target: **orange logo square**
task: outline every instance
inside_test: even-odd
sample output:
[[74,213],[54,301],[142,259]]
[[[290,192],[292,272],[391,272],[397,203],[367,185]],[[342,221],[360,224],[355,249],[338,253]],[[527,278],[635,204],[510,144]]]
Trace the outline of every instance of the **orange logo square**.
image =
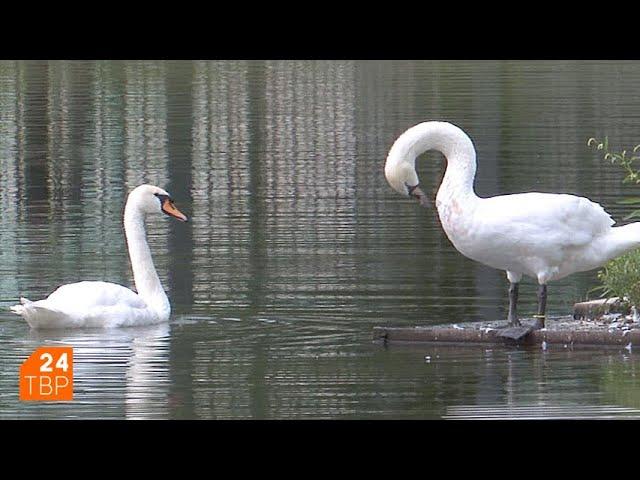
[[25,401],[73,401],[73,347],[52,347],[46,346],[37,348],[25,362],[20,366],[19,393],[19,399]]

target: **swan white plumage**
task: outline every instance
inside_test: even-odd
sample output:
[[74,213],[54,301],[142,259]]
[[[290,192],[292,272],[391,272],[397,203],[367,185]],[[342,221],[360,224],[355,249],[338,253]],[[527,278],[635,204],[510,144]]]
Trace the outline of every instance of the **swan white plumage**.
[[129,193],[124,212],[124,227],[137,293],[121,285],[99,281],[85,281],[61,286],[45,299],[33,302],[24,298],[20,298],[21,304],[10,307],[13,312],[23,317],[32,328],[60,328],[97,327],[106,328],[149,325],[168,321],[170,314],[170,304],[154,266],[146,237],[144,222],[146,215],[161,212],[186,222],[188,218],[177,209],[171,197],[164,189],[151,185],[140,185]]
[[[425,194],[420,188],[415,166],[415,158],[429,150],[439,150],[447,159],[446,171],[436,196],[436,206],[441,224],[448,238],[459,252],[471,259],[497,269],[505,270],[509,281],[509,324],[515,327],[520,325],[516,308],[519,283],[523,275],[533,277],[539,283],[537,320],[534,328],[544,328],[547,283],[577,272],[591,270],[632,249],[640,247],[640,222],[614,228],[614,221],[600,205],[585,198],[567,194],[555,194],[534,192],[479,198],[473,188],[476,170],[476,153],[471,139],[459,128],[447,122],[428,121],[413,126],[397,138],[389,151],[385,165],[385,176],[390,186],[402,195],[416,198],[424,207],[428,204]],[[519,338],[529,331],[520,329],[513,338]]]

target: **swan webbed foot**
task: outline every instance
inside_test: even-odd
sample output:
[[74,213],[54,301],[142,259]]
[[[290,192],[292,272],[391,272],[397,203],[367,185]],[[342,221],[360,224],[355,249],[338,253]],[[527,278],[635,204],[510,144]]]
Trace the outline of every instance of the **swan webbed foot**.
[[519,343],[523,341],[531,332],[535,330],[533,326],[529,325],[520,325],[518,326],[509,326],[500,330],[497,335],[498,336]]
[[537,315],[533,317],[535,318],[535,320],[534,324],[532,326],[533,330],[537,330],[544,329],[545,327],[545,316],[543,315]]
[[507,326],[503,328],[498,332],[498,336],[518,343],[522,342],[531,332],[545,328],[544,317],[536,314],[534,323],[529,325],[523,325],[517,319],[515,324],[510,322]]

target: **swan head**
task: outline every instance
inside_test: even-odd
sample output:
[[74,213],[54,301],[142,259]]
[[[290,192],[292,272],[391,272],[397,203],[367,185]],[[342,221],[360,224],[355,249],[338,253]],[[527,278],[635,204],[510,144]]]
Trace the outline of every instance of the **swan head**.
[[184,222],[188,221],[188,217],[178,210],[170,194],[161,188],[151,185],[144,184],[137,187],[129,193],[127,202],[127,206],[134,205],[136,209],[144,214],[148,214],[163,213]]
[[427,206],[427,197],[419,186],[419,181],[415,166],[416,158],[430,150],[436,150],[443,154],[447,161],[447,169],[445,175],[456,188],[465,194],[469,192],[474,195],[473,189],[476,167],[476,154],[473,143],[467,134],[460,128],[448,122],[434,121],[428,121],[412,126],[398,137],[389,151],[385,166],[385,175],[389,185],[402,195],[416,199],[423,206]]
[[398,155],[398,153],[392,148],[387,159],[385,166],[385,176],[390,186],[400,194],[406,197],[412,198],[416,200],[424,207],[428,207],[428,200],[426,195],[421,189],[419,185],[419,180],[415,168],[415,164]]

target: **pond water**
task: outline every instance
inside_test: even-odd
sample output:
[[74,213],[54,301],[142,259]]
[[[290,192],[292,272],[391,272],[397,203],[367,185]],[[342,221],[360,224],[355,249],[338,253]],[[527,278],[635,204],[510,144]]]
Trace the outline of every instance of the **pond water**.
[[[586,146],[587,138],[608,136],[612,146],[622,149],[640,143],[640,62],[410,61],[0,62],[0,418],[262,419],[623,418],[640,416],[639,355],[624,349],[551,349],[426,345],[381,345],[371,342],[375,325],[410,326],[505,318],[507,304],[506,275],[460,256],[442,232],[436,213],[398,196],[382,175],[385,156],[394,139],[408,127],[428,119],[448,120],[462,127],[474,141],[478,154],[477,192],[481,196],[528,191],[563,192],[589,196],[620,220],[631,208],[617,203],[634,188],[620,184],[623,174]],[[148,233],[155,263],[174,310],[169,325],[113,330],[34,331],[7,310],[22,296],[35,300],[46,296],[58,285],[83,280],[104,280],[131,286],[133,281],[121,223],[126,192],[144,181],[167,188],[191,222],[184,224],[165,217],[148,219]],[[28,403],[17,400],[18,365],[39,345],[72,344],[75,354],[75,394],[73,403]],[[597,284],[596,272],[585,272],[549,285],[548,313],[563,316]],[[418,167],[423,189],[434,196],[445,166],[441,155],[433,152],[421,156]],[[534,313],[535,283],[526,279],[520,290],[520,313]]]

